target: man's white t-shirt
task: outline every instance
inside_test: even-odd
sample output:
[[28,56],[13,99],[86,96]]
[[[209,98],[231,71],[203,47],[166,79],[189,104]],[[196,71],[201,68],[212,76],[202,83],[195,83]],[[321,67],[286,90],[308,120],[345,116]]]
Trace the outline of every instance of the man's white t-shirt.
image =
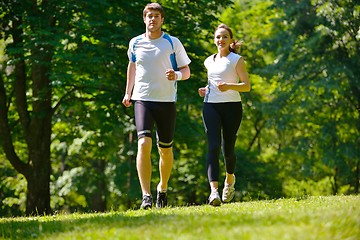
[[130,40],[129,44],[129,48],[127,53],[130,61],[136,63],[135,82],[131,100],[155,101],[160,102],[176,102],[176,81],[169,81],[166,77],[165,73],[167,69],[172,69],[170,58],[170,55],[175,51],[178,68],[187,65],[191,62],[182,44],[178,38],[170,36],[174,47],[172,48],[170,41],[164,38],[164,32],[161,37],[156,39],[150,39],[145,37],[145,34],[140,35]]
[[233,90],[229,90],[222,92],[217,88],[216,84],[220,82],[237,83],[239,82],[239,78],[236,71],[236,66],[241,56],[235,53],[231,52],[226,57],[218,58],[214,62],[214,54],[205,59],[204,64],[207,69],[208,77],[208,88],[204,98],[204,102],[212,103],[231,102],[237,102],[241,101],[240,92]]

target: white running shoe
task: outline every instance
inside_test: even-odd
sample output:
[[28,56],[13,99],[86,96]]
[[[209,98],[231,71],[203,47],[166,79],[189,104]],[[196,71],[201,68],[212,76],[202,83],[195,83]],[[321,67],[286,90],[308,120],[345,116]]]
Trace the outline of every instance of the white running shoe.
[[212,191],[208,199],[209,200],[209,204],[213,206],[220,206],[221,204],[221,202],[220,197],[218,191]]
[[229,185],[229,184],[224,183],[224,187],[222,195],[222,200],[224,203],[228,203],[232,201],[235,195],[235,179],[234,177],[234,181],[233,183]]

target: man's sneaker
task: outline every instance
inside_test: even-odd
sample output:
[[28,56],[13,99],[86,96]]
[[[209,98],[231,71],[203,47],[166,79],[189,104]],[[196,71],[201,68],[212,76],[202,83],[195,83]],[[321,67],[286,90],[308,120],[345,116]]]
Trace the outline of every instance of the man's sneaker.
[[142,201],[140,208],[143,209],[148,209],[152,207],[152,199],[151,195],[146,194],[146,195],[143,196]]
[[224,187],[222,195],[222,200],[224,203],[228,203],[232,201],[235,195],[235,178],[234,181],[232,184],[228,185],[229,184],[224,183]]
[[167,192],[163,192],[157,191],[156,207],[158,208],[162,208],[167,206],[168,200],[167,196]]
[[213,206],[220,206],[221,204],[221,202],[220,197],[218,191],[212,191],[208,199],[209,200],[209,204]]

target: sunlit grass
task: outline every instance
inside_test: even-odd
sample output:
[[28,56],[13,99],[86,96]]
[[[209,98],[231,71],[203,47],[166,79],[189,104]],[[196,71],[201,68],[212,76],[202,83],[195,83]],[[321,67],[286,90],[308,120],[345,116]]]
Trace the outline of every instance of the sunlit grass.
[[301,199],[286,199],[263,201],[242,202],[227,204],[220,207],[202,206],[178,207],[171,207],[159,210],[155,209],[146,211],[142,210],[131,210],[124,212],[118,212],[83,214],[78,213],[39,217],[6,218],[0,219],[0,238],[11,239],[27,239],[31,238],[42,239],[355,239],[360,239],[360,196],[332,196],[330,197],[312,197]]

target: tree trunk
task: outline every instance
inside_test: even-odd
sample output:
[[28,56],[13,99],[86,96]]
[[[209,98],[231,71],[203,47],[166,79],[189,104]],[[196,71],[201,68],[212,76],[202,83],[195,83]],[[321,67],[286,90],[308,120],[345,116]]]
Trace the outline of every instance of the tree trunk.
[[[24,175],[27,181],[27,189],[26,214],[30,215],[35,214],[47,214],[51,212],[50,205],[50,176],[51,172],[50,151],[53,109],[52,108],[52,88],[50,83],[51,63],[54,51],[52,30],[54,32],[55,20],[48,1],[41,1],[42,6],[39,9],[38,2],[32,1],[23,2],[19,1],[10,4],[8,10],[12,12],[12,17],[7,26],[9,28],[8,35],[12,37],[12,43],[9,44],[9,48],[8,57],[13,60],[14,80],[5,83],[2,77],[0,79],[0,137],[3,149],[12,166],[20,173]],[[11,104],[6,102],[12,98],[7,99],[6,92],[6,84],[13,85],[16,109],[21,127],[20,132],[14,133],[10,125],[8,116]],[[21,159],[17,153],[13,142],[19,139],[23,139],[27,147],[23,154],[25,159]],[[33,40],[27,41],[26,35],[32,35]],[[24,10],[27,14],[23,14]]]
[[[50,203],[50,184],[51,164],[50,160],[51,128],[51,108],[41,114],[35,105],[33,110],[37,109],[37,113],[32,120],[32,124],[33,126],[30,131],[32,135],[28,136],[30,141],[29,146],[29,163],[31,166],[31,171],[29,175],[25,176],[28,184],[27,189],[26,214],[30,215],[35,214],[51,214]],[[46,100],[41,103],[43,107],[50,104],[50,100]]]
[[336,166],[334,170],[333,183],[332,189],[333,191],[333,195],[337,195],[338,191],[338,180],[337,182],[338,174],[338,169]]
[[27,192],[26,213],[29,214],[48,214],[51,212],[50,207],[50,190],[49,186],[50,182],[51,167],[50,156],[50,150],[52,127],[52,119],[53,111],[51,107],[51,103],[52,89],[50,83],[49,75],[50,71],[49,64],[51,60],[51,54],[45,54],[43,49],[47,50],[46,46],[40,46],[37,48],[32,49],[32,55],[37,57],[38,61],[33,63],[31,68],[32,72],[31,74],[33,82],[33,110],[30,124],[30,128],[26,137],[28,141],[29,155],[29,164],[33,167],[30,175],[26,177],[28,184]]
[[96,189],[95,193],[91,196],[91,208],[93,211],[100,212],[105,212],[106,210],[106,198],[108,194],[107,193],[107,186],[105,172],[106,165],[106,161],[99,159],[100,160],[95,160],[95,163],[93,167],[95,171],[96,176],[100,176],[95,179],[97,179],[96,184]]
[[27,215],[42,214],[51,214],[50,201],[50,176],[51,172],[50,151],[51,122],[51,117],[45,117],[44,121],[35,126],[33,130],[34,134],[35,135],[28,137],[34,141],[29,148],[29,163],[31,167],[30,173],[25,176],[27,180],[27,189],[26,212]]
[[359,193],[359,189],[360,175],[360,162],[358,161],[356,166],[355,175],[355,186],[354,193],[357,194]]
[[50,181],[50,163],[48,157],[41,157],[41,159],[34,160],[34,162],[37,162],[37,166],[32,169],[31,175],[26,177],[27,181],[27,189],[26,210],[26,215],[45,215],[51,213],[50,202],[50,185],[49,187]]
[[27,191],[26,214],[30,215],[35,214],[46,214],[50,213],[50,191],[49,187],[51,170],[50,155],[51,128],[53,111],[51,108],[51,91],[50,82],[47,76],[48,74],[47,68],[33,64],[33,97],[38,100],[32,104],[33,110],[31,116],[29,115],[25,96],[26,94],[26,78],[24,73],[24,67],[21,60],[15,67],[15,93],[17,110],[19,114],[23,132],[27,146],[28,152],[28,162],[22,161],[16,153],[12,138],[12,134],[8,119],[8,111],[6,97],[6,93],[2,77],[0,77],[0,111],[1,115],[0,120],[0,130],[2,146],[6,155],[13,167],[27,179]]

